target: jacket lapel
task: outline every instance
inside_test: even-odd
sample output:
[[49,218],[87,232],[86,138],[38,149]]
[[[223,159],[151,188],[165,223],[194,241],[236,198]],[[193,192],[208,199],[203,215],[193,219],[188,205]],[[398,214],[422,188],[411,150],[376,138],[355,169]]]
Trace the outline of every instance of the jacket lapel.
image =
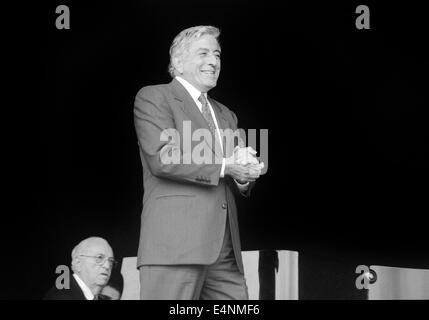
[[173,89],[173,93],[178,105],[182,110],[192,121],[192,122],[196,124],[198,128],[205,128],[209,129],[208,125],[202,115],[198,107],[188,92],[180,83],[180,82],[173,78],[171,85]]
[[[225,114],[217,103],[217,102],[210,98],[209,97],[209,101],[213,108],[220,129],[223,130],[230,128],[230,126]],[[223,140],[223,144],[222,157],[226,156],[227,148],[226,142],[227,143],[229,139],[224,139],[224,135],[220,134]]]
[[73,297],[73,300],[86,300],[86,298],[82,290],[78,284],[74,276],[71,276],[70,287],[70,292]]
[[219,127],[221,128],[219,129],[226,129],[230,127],[228,121],[225,116],[222,110],[216,102],[216,101],[208,97],[208,99],[213,108],[214,112],[215,112]]
[[[201,128],[206,129],[210,131],[209,127],[207,123],[195,102],[191,96],[185,88],[174,78],[171,83],[170,83],[173,89],[173,93],[177,104],[196,126],[197,127],[192,129]],[[213,100],[209,98],[210,103],[212,106],[216,115],[220,129],[224,129],[225,124],[226,120],[220,115],[220,109],[218,105],[213,105]],[[220,147],[216,148],[215,149],[213,145],[211,148],[213,152],[218,156],[223,157],[223,152]],[[216,138],[216,143],[220,143],[217,140]],[[206,140],[204,141],[210,146]]]

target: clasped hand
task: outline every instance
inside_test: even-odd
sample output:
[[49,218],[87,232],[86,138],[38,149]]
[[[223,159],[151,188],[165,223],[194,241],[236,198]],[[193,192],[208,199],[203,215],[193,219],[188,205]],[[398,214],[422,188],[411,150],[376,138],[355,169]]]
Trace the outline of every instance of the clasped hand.
[[230,157],[226,159],[225,175],[229,175],[239,182],[243,184],[249,182],[255,181],[261,174],[261,172],[264,167],[264,163],[259,161],[256,157],[257,152],[251,147],[245,147],[247,148],[237,146],[234,150],[234,154]]

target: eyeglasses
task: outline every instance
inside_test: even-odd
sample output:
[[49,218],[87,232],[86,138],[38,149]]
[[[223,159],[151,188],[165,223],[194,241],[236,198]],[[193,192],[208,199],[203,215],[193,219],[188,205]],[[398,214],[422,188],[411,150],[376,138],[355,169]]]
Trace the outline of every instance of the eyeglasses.
[[88,255],[78,255],[80,256],[94,258],[97,265],[103,265],[107,259],[112,268],[114,268],[117,266],[118,262],[112,257],[108,258],[104,255],[103,254],[99,254],[99,255],[92,256]]

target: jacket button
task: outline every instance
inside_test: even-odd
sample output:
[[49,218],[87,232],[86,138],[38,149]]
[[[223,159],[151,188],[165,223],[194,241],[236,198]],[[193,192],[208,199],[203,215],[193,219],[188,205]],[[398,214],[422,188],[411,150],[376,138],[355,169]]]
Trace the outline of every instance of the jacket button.
[[225,203],[222,204],[222,209],[227,209],[227,204]]

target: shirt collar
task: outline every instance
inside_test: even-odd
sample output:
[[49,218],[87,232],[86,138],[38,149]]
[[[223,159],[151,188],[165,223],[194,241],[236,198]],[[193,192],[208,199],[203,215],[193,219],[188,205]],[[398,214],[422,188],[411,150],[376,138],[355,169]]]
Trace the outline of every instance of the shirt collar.
[[[180,76],[176,76],[175,79],[179,81],[185,88],[191,96],[192,97],[194,101],[200,101],[198,100],[202,92],[197,89],[191,84]],[[206,98],[207,100],[207,93],[203,93]]]
[[86,299],[88,300],[92,300],[94,299],[94,295],[87,285],[86,285],[80,277],[75,273],[73,273],[73,275],[75,279],[79,286],[82,290]]

